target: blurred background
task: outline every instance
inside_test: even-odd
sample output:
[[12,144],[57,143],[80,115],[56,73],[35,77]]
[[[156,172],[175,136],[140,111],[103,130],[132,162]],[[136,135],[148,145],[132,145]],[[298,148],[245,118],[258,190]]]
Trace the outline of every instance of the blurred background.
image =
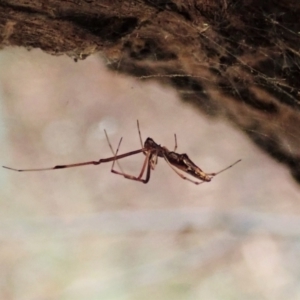
[[[67,57],[54,57],[37,50],[28,51],[18,48],[7,48],[0,51],[0,109],[1,165],[17,168],[39,168],[99,159],[112,156],[103,131],[107,130],[112,146],[116,149],[121,136],[123,140],[119,154],[141,148],[135,120],[139,120],[143,139],[149,137],[172,151],[174,144],[174,132],[177,136],[179,153],[187,153],[192,160],[206,172],[215,172],[242,158],[241,163],[216,177],[210,182],[198,186],[182,179],[160,158],[148,184],[132,181],[110,172],[111,164],[41,172],[18,173],[1,168],[0,213],[0,299],[170,299],[300,299],[300,219],[299,188],[285,167],[262,152],[237,128],[224,119],[213,120],[180,101],[176,91],[155,81],[144,81],[107,70],[107,61],[97,55],[76,63]],[[144,157],[140,154],[119,161],[126,173],[136,175],[140,172]]]

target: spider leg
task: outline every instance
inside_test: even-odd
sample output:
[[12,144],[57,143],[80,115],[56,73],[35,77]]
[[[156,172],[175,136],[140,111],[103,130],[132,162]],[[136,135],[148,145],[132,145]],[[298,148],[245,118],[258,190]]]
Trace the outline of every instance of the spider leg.
[[137,121],[137,125],[139,136],[140,141],[141,145],[141,148],[143,148],[143,145],[141,133],[138,119]]
[[176,134],[174,134],[175,142],[174,152],[176,152],[177,146],[177,138]]
[[218,175],[223,172],[231,168],[235,165],[241,161],[241,159],[238,160],[229,166],[217,172],[213,173],[207,173],[207,175],[214,176]]
[[[107,133],[105,129],[104,128],[105,135],[110,148],[113,155],[116,156],[117,152],[118,154],[119,149],[122,139],[122,138],[120,139],[116,153],[115,153],[111,144]],[[121,166],[121,165],[117,159],[117,164],[121,171],[122,173],[123,171],[123,170]],[[115,163],[115,160],[114,161]]]
[[[145,183],[149,182],[151,170],[151,166],[149,162],[151,158],[151,151],[148,151],[144,160],[144,162],[141,170],[139,176],[136,176],[138,177],[126,173],[117,171],[112,168],[114,168],[115,160],[114,161],[112,165],[111,172],[115,174],[121,175],[128,179],[138,181]],[[146,177],[145,179],[142,179],[142,177],[145,171],[145,170],[147,166],[147,170]],[[115,155],[117,155],[118,151],[118,148],[117,151]]]
[[18,169],[5,166],[2,166],[3,168],[19,172],[25,172],[34,171],[32,172],[41,171],[54,170],[70,168],[75,167],[77,167],[89,165],[98,165],[102,163],[110,162],[134,155],[145,151],[147,149],[142,148],[142,149],[135,150],[127,153],[121,154],[120,155],[107,158],[100,159],[97,161],[92,161],[82,162],[78,163],[61,165],[57,165],[53,167],[44,168],[28,169]]

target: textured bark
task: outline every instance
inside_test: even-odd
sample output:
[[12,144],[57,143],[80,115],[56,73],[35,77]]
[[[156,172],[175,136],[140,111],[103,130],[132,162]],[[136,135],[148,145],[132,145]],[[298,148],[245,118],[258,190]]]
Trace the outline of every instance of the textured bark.
[[295,179],[300,183],[300,51],[300,0],[263,0],[246,0],[242,1],[230,0],[178,0],[168,1],[160,0],[128,1],[124,0],[90,1],[79,0],[67,1],[50,0],[46,1],[34,0],[0,0],[0,20],[1,46],[16,45],[28,48],[40,48],[49,53],[57,55],[66,54],[76,60],[85,58],[89,55],[101,51],[110,62],[110,67],[145,80],[153,78],[176,87],[183,100],[191,102],[198,108],[213,117],[226,116],[273,157],[289,166]]

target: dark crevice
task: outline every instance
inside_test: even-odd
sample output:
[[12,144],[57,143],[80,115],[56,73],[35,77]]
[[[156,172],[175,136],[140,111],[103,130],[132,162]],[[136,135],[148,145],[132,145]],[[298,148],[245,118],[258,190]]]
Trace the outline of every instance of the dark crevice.
[[184,19],[188,21],[192,21],[192,19],[188,10],[183,6],[179,7],[177,4],[172,1],[168,0],[145,0],[146,3],[160,10],[160,11],[167,10],[174,12],[184,17]]
[[[249,89],[245,87],[243,83],[239,82],[234,86],[233,87],[231,82],[226,81],[223,76],[223,79],[219,84],[220,89],[227,95],[229,95],[233,97],[233,99],[239,102],[243,101],[242,102],[257,110],[262,111],[265,113],[270,114],[274,114],[278,113],[278,109],[275,103],[263,101],[256,97],[256,95],[252,93]],[[235,80],[238,81],[238,79]]]
[[265,91],[267,91],[275,98],[280,102],[293,108],[294,109],[300,110],[300,102],[297,98],[299,97],[299,92],[298,90],[283,86],[278,82],[278,84],[274,81],[269,80],[261,77],[257,77],[256,76],[255,81],[259,86],[263,86]]
[[278,113],[278,109],[276,105],[274,103],[270,102],[265,102],[258,99],[249,89],[243,88],[239,88],[238,91],[238,93],[241,98],[241,99],[236,97],[233,99],[240,101],[242,100],[243,102],[244,103],[257,110],[263,111],[265,113],[270,114],[274,114]]
[[287,152],[280,149],[280,143],[276,136],[275,135],[263,136],[261,134],[257,134],[257,132],[261,132],[260,128],[255,128],[250,130],[248,129],[247,128],[246,132],[253,141],[261,148],[267,152],[275,159],[279,162],[283,163],[289,166],[291,170],[292,175],[297,182],[300,183],[300,158],[298,157],[294,157],[288,154],[287,153]]
[[135,18],[122,18],[114,17],[108,18],[104,16],[100,15],[92,17],[88,15],[78,14],[76,15],[74,14],[71,16],[64,17],[64,20],[67,20],[71,22],[97,36],[101,37],[101,39],[108,41],[113,42],[128,34],[134,30],[138,24],[138,20]]

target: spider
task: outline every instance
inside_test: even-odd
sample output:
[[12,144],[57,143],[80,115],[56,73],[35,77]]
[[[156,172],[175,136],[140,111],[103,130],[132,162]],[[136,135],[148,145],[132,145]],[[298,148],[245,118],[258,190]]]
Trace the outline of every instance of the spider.
[[[205,182],[209,182],[216,176],[232,167],[241,161],[241,158],[227,167],[215,173],[206,173],[202,170],[189,158],[187,154],[180,154],[175,152],[177,148],[177,139],[176,134],[174,135],[175,139],[175,146],[173,151],[169,151],[167,148],[156,143],[153,139],[148,137],[143,144],[140,129],[139,123],[137,120],[137,126],[141,145],[141,149],[132,151],[122,154],[117,155],[123,138],[121,138],[118,145],[117,151],[115,153],[112,147],[105,129],[105,134],[110,148],[114,156],[107,158],[103,158],[97,161],[90,161],[78,163],[62,165],[57,165],[53,167],[33,169],[17,169],[5,166],[2,168],[20,172],[53,170],[90,165],[97,165],[108,162],[113,162],[111,169],[111,172],[123,176],[128,179],[146,183],[150,180],[151,170],[154,170],[158,162],[158,157],[163,158],[176,174],[178,174],[181,178],[189,181],[197,185]],[[123,172],[117,171],[114,168],[115,163],[120,159],[138,154],[139,153],[143,153],[145,157],[140,173],[137,177]],[[179,170],[199,180],[197,181],[191,179],[182,174]],[[144,179],[142,178],[146,170],[146,175]]]

